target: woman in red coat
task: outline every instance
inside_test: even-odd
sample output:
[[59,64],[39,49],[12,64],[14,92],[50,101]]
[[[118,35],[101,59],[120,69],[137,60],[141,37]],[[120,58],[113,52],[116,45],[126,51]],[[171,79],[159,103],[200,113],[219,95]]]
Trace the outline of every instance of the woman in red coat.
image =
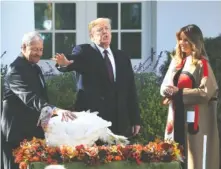
[[199,27],[192,24],[183,27],[176,35],[177,39],[176,53],[171,62],[161,87],[161,95],[164,96],[164,104],[169,104],[167,123],[165,134],[165,139],[171,139],[176,141],[183,145],[187,159],[185,168],[190,169],[219,169],[219,141],[217,123],[217,106],[218,88],[216,80],[212,70],[210,66],[204,46],[203,35]]

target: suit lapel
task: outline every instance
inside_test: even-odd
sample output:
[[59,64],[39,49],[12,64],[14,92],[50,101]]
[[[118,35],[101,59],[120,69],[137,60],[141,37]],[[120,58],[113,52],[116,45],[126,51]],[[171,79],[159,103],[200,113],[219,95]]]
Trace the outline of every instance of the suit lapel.
[[40,67],[37,65],[38,73],[38,77],[42,87],[44,97],[48,100],[48,98],[46,84],[43,74]]
[[92,43],[90,44],[93,49],[100,53],[101,57],[102,56],[99,50],[96,46],[95,43]]
[[[21,54],[19,56],[23,61],[23,63],[27,70],[27,72],[33,75],[32,78],[33,79],[28,79],[32,82],[30,84],[33,84],[33,88],[33,90],[38,90],[36,89],[40,88],[42,94],[45,99],[48,100],[48,98],[46,86],[45,80],[41,70],[39,66],[38,65],[36,66],[38,70],[38,74],[36,68],[33,67],[31,63],[27,61],[25,57]],[[32,83],[35,83],[35,79],[36,80],[41,84],[37,85],[39,84],[34,84]],[[42,79],[43,84],[42,86],[41,80]],[[34,76],[35,75],[37,76]]]
[[94,43],[91,43],[91,47],[92,47],[94,51],[95,49],[96,55],[92,57],[95,57],[93,59],[99,64],[105,65],[104,64],[104,60],[102,55],[99,50]]
[[39,69],[37,70],[38,74],[37,72],[37,77],[41,83],[42,88],[45,88],[46,84],[44,78],[44,77],[40,68],[37,64],[36,67],[37,68],[34,68],[30,62],[29,63],[21,53],[19,56],[19,58],[20,56],[22,60],[23,58],[25,65],[26,65],[28,70],[27,71],[32,74],[36,74],[36,70],[34,69]]
[[37,65],[36,66],[37,70],[38,68],[38,75],[39,79],[41,82],[43,88],[47,87],[46,86],[46,85],[43,74],[40,67]]

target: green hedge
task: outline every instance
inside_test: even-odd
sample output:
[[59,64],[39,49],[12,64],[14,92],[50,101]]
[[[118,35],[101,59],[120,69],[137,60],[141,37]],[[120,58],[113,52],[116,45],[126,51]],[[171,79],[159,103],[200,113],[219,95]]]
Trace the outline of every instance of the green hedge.
[[[209,57],[209,61],[210,63],[216,78],[219,88],[220,92],[221,90],[221,36],[217,36],[219,37],[211,38],[205,38],[204,43],[205,41],[205,46],[207,53]],[[219,123],[221,123],[221,95],[219,95],[218,104],[218,113]],[[220,127],[220,133],[221,131],[221,125]]]
[[71,110],[73,108],[75,99],[76,99],[76,84],[74,80],[74,74],[70,72],[71,73],[65,73],[59,76],[57,76],[49,77],[47,81],[46,80],[47,86],[48,94],[50,102],[58,107]]
[[137,90],[139,105],[141,113],[142,123],[142,127],[140,136],[136,139],[140,142],[144,142],[152,140],[156,138],[156,137],[161,138],[163,138],[164,134],[165,125],[166,125],[167,110],[167,106],[163,106],[162,103],[162,98],[160,94],[160,84],[158,83],[159,77],[154,73],[143,73],[139,74],[136,74],[135,77]]
[[[218,84],[219,90],[218,106],[217,109],[218,125],[220,141],[220,156],[221,154],[221,35],[215,38],[206,38],[205,40],[205,44],[206,50],[208,54],[211,66],[213,70]],[[221,160],[220,162],[220,169],[221,169]]]

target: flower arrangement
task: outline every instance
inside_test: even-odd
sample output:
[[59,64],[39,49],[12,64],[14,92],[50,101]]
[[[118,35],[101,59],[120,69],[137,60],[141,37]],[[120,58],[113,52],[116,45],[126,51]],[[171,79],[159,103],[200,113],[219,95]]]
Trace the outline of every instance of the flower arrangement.
[[125,160],[138,163],[138,165],[142,162],[166,162],[177,161],[182,162],[184,158],[183,153],[183,148],[176,143],[172,141],[165,141],[157,140],[153,142],[150,142],[146,145],[137,144],[122,146],[124,145],[120,145],[104,146],[106,145],[99,146],[95,145],[92,147],[88,147],[81,145],[74,147],[67,146],[55,147],[51,147],[47,146],[45,140],[34,138],[30,141],[25,140],[19,145],[21,146],[17,148],[13,151],[13,155],[15,158],[15,163],[19,163],[21,169],[27,169],[28,164],[31,162],[44,162],[50,164],[59,164],[67,162],[71,162],[80,161],[85,163],[88,165],[97,165],[107,163],[114,161],[120,161]]

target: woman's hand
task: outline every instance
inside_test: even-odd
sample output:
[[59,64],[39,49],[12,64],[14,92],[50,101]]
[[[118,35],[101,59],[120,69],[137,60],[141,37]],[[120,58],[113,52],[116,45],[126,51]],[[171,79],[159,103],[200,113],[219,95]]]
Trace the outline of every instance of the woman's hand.
[[171,103],[171,98],[164,97],[162,103],[163,105],[167,105]]
[[177,95],[177,93],[179,90],[179,88],[175,86],[167,86],[167,87],[164,91],[164,95],[169,98],[173,97],[176,93]]

